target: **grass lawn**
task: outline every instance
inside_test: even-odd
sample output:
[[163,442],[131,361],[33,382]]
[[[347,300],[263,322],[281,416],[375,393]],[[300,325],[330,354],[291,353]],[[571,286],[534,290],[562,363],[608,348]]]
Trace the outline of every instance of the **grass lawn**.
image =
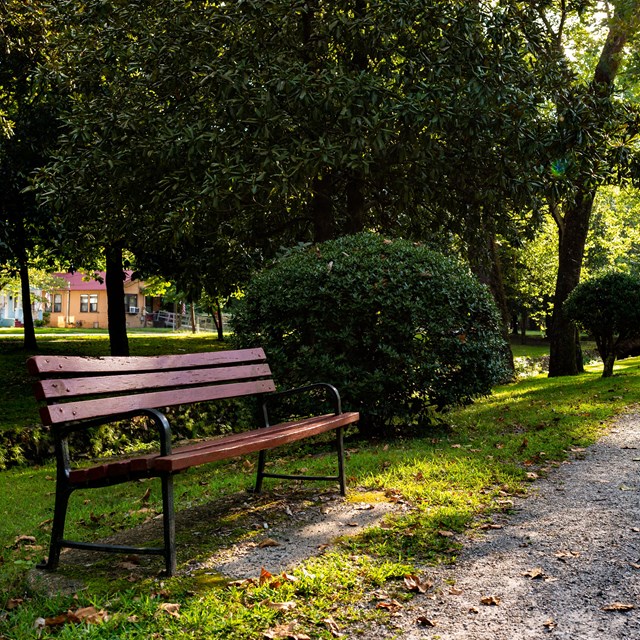
[[[375,590],[383,587],[388,596],[401,602],[412,597],[402,579],[423,564],[434,566],[454,560],[464,537],[490,523],[494,514],[510,511],[513,495],[520,494],[571,453],[595,441],[614,417],[635,404],[640,396],[640,358],[618,362],[613,378],[602,380],[599,367],[589,367],[585,374],[569,378],[530,377],[496,389],[490,397],[443,415],[443,424],[416,437],[383,442],[362,442],[353,433],[348,440],[349,501],[404,500],[412,508],[356,537],[345,540],[299,566],[289,578],[235,586],[203,570],[161,581],[152,570],[130,582],[131,572],[107,560],[103,572],[62,564],[60,572],[80,578],[89,586],[78,593],[49,598],[31,593],[25,582],[26,571],[45,554],[52,506],[54,466],[20,467],[0,473],[0,593],[5,594],[0,601],[0,638],[32,638],[37,618],[49,620],[39,632],[43,638],[262,638],[266,631],[285,624],[313,638],[334,638],[329,619],[351,638],[371,620],[389,620],[389,611],[376,606]],[[291,483],[271,481],[263,497],[248,497],[240,492],[250,483],[249,463],[236,460],[206,466],[178,477],[178,509],[220,502],[219,517],[202,536],[183,530],[178,550],[179,565],[191,559],[205,559],[217,548],[257,534],[247,523],[248,511],[260,509],[277,518],[281,497],[292,491]],[[97,540],[118,530],[130,528],[158,510],[160,495],[155,480],[72,496],[67,535]],[[326,474],[334,459],[323,444],[278,450],[279,464],[285,472],[299,468],[301,455],[308,473]],[[42,341],[43,352],[72,348],[76,353],[107,348],[100,338],[79,337],[69,344]],[[162,347],[177,351],[210,349],[218,346],[217,340],[186,336]],[[109,615],[97,615],[98,623],[88,625],[61,614],[90,606]],[[132,338],[132,353],[154,353],[164,338]],[[24,356],[0,341],[17,367],[23,367]],[[16,369],[15,394],[24,396],[26,377]],[[295,490],[300,500],[317,500],[317,489]]]

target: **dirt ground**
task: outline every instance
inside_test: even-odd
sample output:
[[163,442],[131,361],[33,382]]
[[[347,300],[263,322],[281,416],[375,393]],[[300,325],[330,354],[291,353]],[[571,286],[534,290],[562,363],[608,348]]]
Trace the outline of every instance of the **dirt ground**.
[[[602,440],[585,451],[575,451],[572,458],[532,486],[528,497],[516,499],[513,514],[496,516],[495,525],[480,536],[459,538],[464,548],[457,563],[449,567],[422,567],[420,574],[434,586],[390,615],[387,624],[379,627],[347,630],[345,637],[379,640],[392,638],[446,640],[512,640],[546,638],[569,640],[638,640],[640,636],[640,415],[631,413],[618,420]],[[206,561],[181,562],[181,572],[208,569],[233,579],[255,577],[264,565],[272,574],[291,568],[339,536],[353,534],[380,521],[387,512],[403,507],[383,502],[373,504],[345,502],[333,492],[283,498],[274,510],[256,510],[249,525],[261,532],[252,542],[231,543]],[[226,535],[224,531],[207,529],[219,510],[231,507],[223,504],[179,512],[178,529],[185,527],[199,535]],[[43,578],[41,572],[34,573],[34,583],[51,591],[78,589],[78,580],[68,580],[63,571]],[[91,570],[89,561],[78,551],[63,552],[63,563],[82,563]],[[156,518],[140,531],[142,538],[159,525]],[[131,532],[123,532],[115,541],[130,542]],[[276,540],[278,546],[261,546],[265,538]],[[233,506],[239,509],[253,506],[251,497],[246,504]]]

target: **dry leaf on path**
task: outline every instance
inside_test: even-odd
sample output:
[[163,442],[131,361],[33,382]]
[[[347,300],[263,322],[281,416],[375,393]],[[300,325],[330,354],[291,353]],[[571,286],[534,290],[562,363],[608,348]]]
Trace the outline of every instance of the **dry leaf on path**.
[[601,608],[601,610],[605,611],[622,612],[631,610],[635,609],[635,605],[627,603],[615,602]]
[[532,579],[541,579],[546,577],[543,569],[539,567],[535,567],[522,574],[523,576],[528,577]]
[[557,624],[553,618],[548,618],[542,625],[550,631],[551,631],[557,627]]
[[461,595],[463,592],[463,590],[457,587],[453,586],[449,589],[449,594],[452,595]]
[[495,596],[485,596],[480,599],[481,604],[488,606],[495,606],[499,605],[501,601],[499,597]]
[[440,536],[445,537],[453,537],[456,535],[452,532],[447,530],[438,530],[437,532]]
[[280,543],[275,540],[271,538],[267,538],[258,543],[258,547],[260,548],[273,547],[280,546]]
[[416,621],[419,625],[427,627],[435,627],[438,623],[434,620],[430,619],[425,616],[419,616]]
[[376,608],[385,609],[391,612],[395,612],[403,608],[403,604],[394,599],[387,601],[382,601],[377,603]]
[[425,593],[425,592],[434,585],[430,582],[424,581],[418,576],[414,575],[404,575],[404,581],[405,587],[410,591],[416,591],[421,593]]

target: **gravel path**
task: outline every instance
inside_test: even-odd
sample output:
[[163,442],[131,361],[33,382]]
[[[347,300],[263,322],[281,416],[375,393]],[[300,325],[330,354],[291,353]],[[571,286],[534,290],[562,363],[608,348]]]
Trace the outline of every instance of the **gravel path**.
[[358,637],[378,640],[382,638],[461,640],[515,640],[551,637],[566,640],[638,640],[640,634],[640,414],[630,414],[621,418],[602,440],[549,474],[548,478],[536,482],[529,498],[516,500],[516,514],[504,519],[503,528],[490,530],[481,539],[467,542],[458,562],[451,568],[425,569],[425,574],[434,584],[434,588],[416,598],[392,617],[390,629],[376,629]]

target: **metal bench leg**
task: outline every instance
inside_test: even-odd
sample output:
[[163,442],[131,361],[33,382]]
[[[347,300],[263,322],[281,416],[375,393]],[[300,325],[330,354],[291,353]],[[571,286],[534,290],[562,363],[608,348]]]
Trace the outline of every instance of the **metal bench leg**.
[[167,576],[173,576],[176,571],[176,551],[175,528],[174,494],[173,487],[173,476],[169,474],[161,476],[163,507],[163,522],[164,544],[165,570]]
[[338,479],[340,487],[340,494],[345,497],[346,493],[346,478],[344,458],[344,448],[343,431],[345,430],[341,427],[337,429],[336,436],[336,441],[338,457]]
[[266,451],[263,450],[259,452],[257,472],[256,478],[256,482],[254,490],[254,493],[260,493],[262,489],[262,485],[263,481],[265,465],[266,461]]
[[38,568],[49,570],[54,570],[58,567],[60,554],[62,548],[61,541],[63,541],[66,516],[68,506],[69,498],[74,489],[69,487],[57,487],[55,497],[54,512],[50,542],[49,554],[46,562],[38,564]]

